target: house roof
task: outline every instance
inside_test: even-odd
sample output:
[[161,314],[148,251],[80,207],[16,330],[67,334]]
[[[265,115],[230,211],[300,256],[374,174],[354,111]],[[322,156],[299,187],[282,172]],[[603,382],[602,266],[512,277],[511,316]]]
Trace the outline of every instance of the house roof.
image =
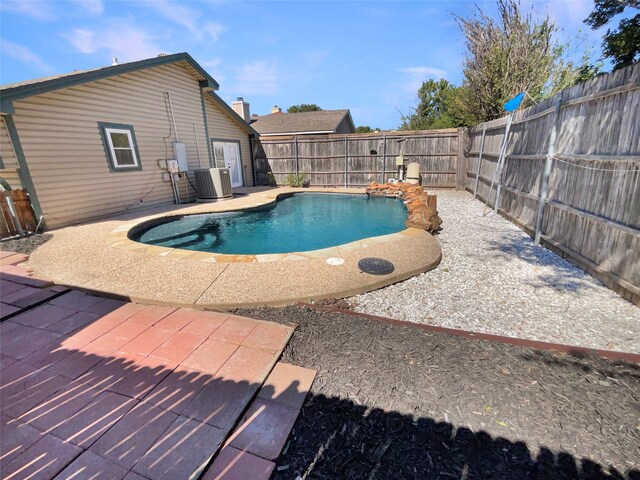
[[220,88],[216,80],[207,72],[186,52],[160,56],[142,60],[93,69],[75,71],[68,73],[33,79],[0,86],[0,111],[4,113],[14,113],[12,101],[84,83],[167,64],[182,64],[193,74],[200,83],[201,87],[207,90],[211,98],[222,106],[233,118],[239,122],[252,134],[258,133],[250,126],[227,104],[213,91]]
[[166,64],[177,63],[183,61],[189,64],[199,76],[199,80],[207,82],[209,88],[217,90],[219,85],[187,52],[177,53],[178,54],[164,55],[142,60],[88,70],[80,70],[62,74],[28,80],[0,86],[0,92],[4,98],[22,98],[58,89],[122,74]]
[[274,135],[322,133],[334,133],[346,116],[353,127],[353,123],[350,112],[347,108],[342,110],[325,110],[309,112],[291,113],[285,113],[279,112],[261,116],[250,125],[263,136]]

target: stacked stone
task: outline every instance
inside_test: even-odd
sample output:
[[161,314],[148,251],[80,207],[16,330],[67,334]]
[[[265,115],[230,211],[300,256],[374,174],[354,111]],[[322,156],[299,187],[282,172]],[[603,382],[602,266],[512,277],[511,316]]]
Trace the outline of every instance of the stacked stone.
[[365,191],[369,195],[402,198],[408,210],[408,219],[405,224],[409,228],[418,228],[431,232],[437,230],[440,226],[442,221],[437,212],[437,199],[435,195],[428,195],[426,191],[419,185],[404,182],[380,184],[372,181]]

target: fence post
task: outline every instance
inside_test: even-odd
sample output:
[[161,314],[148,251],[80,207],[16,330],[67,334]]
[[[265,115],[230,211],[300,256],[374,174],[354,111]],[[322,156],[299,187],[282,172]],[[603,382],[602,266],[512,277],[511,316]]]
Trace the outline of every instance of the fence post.
[[464,149],[466,134],[465,129],[459,127],[457,136],[458,140],[458,146],[456,166],[456,190],[465,190],[466,180],[466,163],[465,158]]
[[486,129],[486,121],[483,125],[483,129],[482,133],[480,149],[479,154],[477,165],[475,180],[474,187],[474,199],[476,198],[477,194],[478,185],[480,172],[481,168],[481,164],[483,153],[485,139]]
[[345,143],[344,148],[345,167],[344,186],[346,189],[348,186],[348,138],[345,134],[344,139]]
[[295,172],[297,176],[299,173],[299,164],[298,145],[298,140],[296,135],[294,138],[295,163]]
[[534,241],[535,245],[539,245],[542,232],[541,233],[544,214],[544,208],[546,203],[548,192],[548,185],[552,167],[558,128],[560,108],[561,102],[558,102],[553,113],[553,122],[549,137],[548,151],[546,155],[543,175],[541,180],[539,206],[537,215]]
[[386,169],[386,134],[383,134],[383,145],[382,166],[382,182],[380,183],[385,183]]

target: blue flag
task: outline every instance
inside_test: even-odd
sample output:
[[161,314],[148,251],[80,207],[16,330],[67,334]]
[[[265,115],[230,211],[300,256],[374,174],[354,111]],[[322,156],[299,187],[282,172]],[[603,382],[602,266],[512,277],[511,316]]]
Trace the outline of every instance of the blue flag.
[[525,96],[525,92],[521,92],[513,98],[507,102],[504,106],[504,110],[508,112],[512,112],[518,109],[518,108],[522,102]]

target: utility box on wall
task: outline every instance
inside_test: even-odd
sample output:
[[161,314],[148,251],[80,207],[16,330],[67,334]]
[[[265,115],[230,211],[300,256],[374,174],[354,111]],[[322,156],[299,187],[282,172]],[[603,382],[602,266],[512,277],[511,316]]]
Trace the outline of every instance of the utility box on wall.
[[174,153],[174,157],[178,164],[178,171],[185,172],[189,170],[186,149],[186,144],[179,142],[174,142],[173,145]]

